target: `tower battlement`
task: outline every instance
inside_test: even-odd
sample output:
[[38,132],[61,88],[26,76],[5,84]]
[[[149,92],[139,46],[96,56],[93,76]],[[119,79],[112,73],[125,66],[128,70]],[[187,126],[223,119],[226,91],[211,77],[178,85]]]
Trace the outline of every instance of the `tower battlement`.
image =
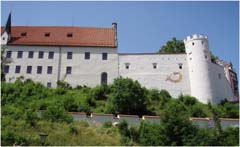
[[184,43],[186,44],[191,41],[196,40],[207,40],[208,38],[208,36],[201,34],[192,34],[194,35],[190,35],[185,38],[187,39],[184,39]]

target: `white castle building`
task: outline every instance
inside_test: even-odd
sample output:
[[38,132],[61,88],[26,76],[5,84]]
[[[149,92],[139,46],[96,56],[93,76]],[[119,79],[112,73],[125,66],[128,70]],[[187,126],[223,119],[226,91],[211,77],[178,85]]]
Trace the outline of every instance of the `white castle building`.
[[2,48],[6,48],[5,54],[7,58],[11,58],[11,63],[4,66],[4,70],[7,82],[14,82],[18,77],[22,76],[26,79],[30,78],[36,81],[40,82],[49,87],[56,87],[57,80],[64,80],[73,87],[79,85],[94,86],[99,85],[104,83],[111,84],[115,78],[121,77],[127,77],[137,81],[147,88],[164,89],[168,91],[172,96],[176,97],[181,94],[186,95],[191,95],[197,98],[200,102],[206,103],[209,101],[213,103],[218,103],[222,100],[227,99],[231,101],[238,101],[239,97],[238,95],[237,78],[236,74],[228,64],[220,64],[211,62],[207,36],[195,34],[184,38],[186,53],[178,54],[142,53],[118,53],[117,36],[117,25],[115,22],[111,28],[70,27],[26,26],[10,26],[9,21],[4,29],[2,26],[1,41]]

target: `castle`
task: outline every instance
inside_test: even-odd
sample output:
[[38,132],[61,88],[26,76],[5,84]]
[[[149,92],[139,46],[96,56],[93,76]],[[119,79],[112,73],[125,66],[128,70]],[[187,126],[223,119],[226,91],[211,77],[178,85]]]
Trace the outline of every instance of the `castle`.
[[6,82],[14,82],[18,77],[22,76],[26,79],[30,78],[49,87],[56,87],[57,81],[62,79],[74,87],[78,85],[94,86],[106,83],[111,84],[115,78],[122,76],[136,80],[141,84],[147,88],[164,89],[168,91],[174,98],[181,94],[186,95],[191,95],[197,98],[200,102],[206,103],[209,101],[216,104],[225,99],[232,101],[239,101],[237,76],[230,64],[218,61],[217,63],[212,63],[208,45],[208,36],[196,34],[186,37],[184,41],[186,53],[178,54],[142,53],[118,53],[117,28],[117,24],[113,23],[111,28],[77,27],[31,26],[11,26],[11,19],[9,18],[5,28],[1,27],[1,44],[2,48],[6,48],[5,53],[6,58],[11,58],[11,63],[5,65],[3,69],[6,75]]

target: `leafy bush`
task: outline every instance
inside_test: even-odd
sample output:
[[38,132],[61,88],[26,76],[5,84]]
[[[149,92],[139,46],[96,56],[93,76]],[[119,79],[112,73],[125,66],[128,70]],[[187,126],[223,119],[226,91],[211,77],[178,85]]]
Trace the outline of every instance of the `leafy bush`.
[[65,113],[64,109],[63,108],[58,106],[59,105],[54,105],[56,106],[49,106],[46,111],[43,112],[43,118],[47,120],[49,120],[53,122],[64,122],[71,123],[73,120],[72,116]]
[[146,92],[144,88],[142,88],[140,84],[136,81],[126,78],[125,79],[120,77],[120,78],[114,80],[114,82],[111,88],[111,92],[110,99],[108,102],[112,104],[108,105],[109,106],[113,107],[107,109],[117,113],[132,114],[137,114],[142,115],[145,111],[146,113],[146,107],[147,101]]
[[111,121],[107,121],[103,123],[103,127],[106,128],[111,128],[112,126],[112,122]]

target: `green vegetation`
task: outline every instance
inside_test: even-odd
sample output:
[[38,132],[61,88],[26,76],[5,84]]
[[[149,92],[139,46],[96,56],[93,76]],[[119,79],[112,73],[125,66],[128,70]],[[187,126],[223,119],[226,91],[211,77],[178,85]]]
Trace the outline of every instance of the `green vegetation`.
[[158,52],[161,53],[185,53],[185,49],[184,42],[181,40],[177,40],[176,37],[173,37],[172,40],[168,41],[166,45],[164,45],[160,48]]
[[[193,97],[180,95],[176,100],[165,90],[147,89],[143,87],[136,81],[130,79],[120,78],[116,79],[112,85],[104,85],[91,88],[84,86],[80,86],[73,88],[68,84],[63,81],[58,82],[58,88],[48,88],[29,79],[25,80],[22,77],[17,79],[15,83],[8,83],[2,82],[1,91],[2,89],[1,105],[2,115],[1,134],[2,145],[63,145],[239,145],[237,138],[239,133],[238,128],[229,128],[224,130],[216,123],[216,127],[209,129],[203,129],[193,125],[189,119],[190,116],[195,117],[214,117],[217,122],[219,117],[230,117],[239,118],[239,114],[238,105],[224,101],[219,105],[209,105],[203,104]],[[101,126],[90,125],[86,122],[73,122],[72,116],[67,114],[68,111],[93,113],[118,113],[142,115],[160,115],[162,119],[160,124],[151,124],[143,121],[139,127],[134,126],[130,126],[124,121],[119,124],[118,127],[112,126],[111,122],[106,122]],[[45,140],[38,135],[41,133],[47,133],[48,135]],[[41,116],[39,111],[42,111]]]

